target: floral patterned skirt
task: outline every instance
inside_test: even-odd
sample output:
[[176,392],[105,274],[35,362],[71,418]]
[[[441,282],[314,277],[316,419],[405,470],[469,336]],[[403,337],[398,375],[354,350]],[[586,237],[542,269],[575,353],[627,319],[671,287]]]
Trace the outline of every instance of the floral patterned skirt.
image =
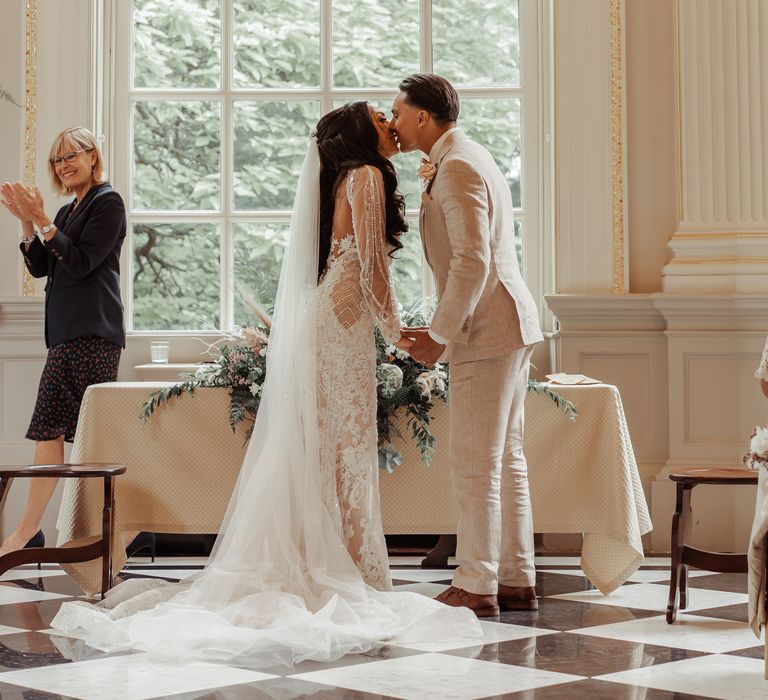
[[26,436],[29,440],[42,441],[54,440],[63,435],[66,442],[73,442],[81,401],[88,385],[116,381],[122,347],[97,336],[85,336],[61,343],[49,348],[46,363],[41,376],[36,404]]

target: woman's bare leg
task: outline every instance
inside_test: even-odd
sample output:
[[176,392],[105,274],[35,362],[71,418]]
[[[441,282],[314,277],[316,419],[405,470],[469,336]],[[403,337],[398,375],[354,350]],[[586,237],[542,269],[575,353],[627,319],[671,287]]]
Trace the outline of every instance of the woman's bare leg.
[[[39,530],[43,515],[56,487],[58,479],[46,478],[33,478],[30,482],[30,489],[26,505],[20,521],[13,533],[8,536],[0,547],[0,556],[15,550],[22,549],[26,544]],[[36,443],[35,458],[34,464],[62,464],[64,459],[64,435],[57,439],[48,441],[40,441]]]

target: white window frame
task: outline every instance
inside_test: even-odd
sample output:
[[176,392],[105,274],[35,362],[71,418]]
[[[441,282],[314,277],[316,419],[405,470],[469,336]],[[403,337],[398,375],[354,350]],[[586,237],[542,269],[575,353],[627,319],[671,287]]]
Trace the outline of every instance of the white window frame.
[[[122,288],[128,335],[139,336],[199,335],[201,330],[133,330],[133,224],[142,222],[165,223],[213,223],[219,225],[222,233],[220,240],[220,316],[224,332],[232,329],[234,312],[230,281],[233,275],[233,224],[244,222],[287,222],[291,212],[233,210],[233,126],[232,117],[234,100],[318,99],[322,114],[331,111],[334,101],[352,99],[393,100],[397,89],[332,88],[331,21],[332,0],[320,0],[320,87],[311,89],[230,89],[232,70],[232,0],[222,0],[221,39],[222,87],[207,89],[150,89],[133,87],[132,0],[92,0],[95,14],[102,19],[104,52],[94,51],[95,60],[101,53],[109,71],[94,71],[94,79],[104,82],[100,88],[102,114],[94,117],[105,129],[111,181],[126,201],[128,232],[122,255]],[[145,99],[209,99],[222,101],[221,211],[134,211],[132,205],[132,133],[133,103]],[[520,98],[521,108],[522,166],[521,185],[522,206],[515,210],[515,219],[523,221],[523,272],[527,283],[538,303],[542,321],[549,326],[543,298],[550,289],[554,275],[551,236],[551,185],[543,176],[552,169],[543,167],[551,160],[549,117],[551,100],[549,73],[550,0],[519,0],[520,52],[520,87],[457,88],[460,98]],[[420,0],[420,71],[432,71],[431,0]],[[422,260],[422,291],[425,296],[434,294],[434,286],[426,261]],[[418,210],[408,210],[407,220],[417,222]]]

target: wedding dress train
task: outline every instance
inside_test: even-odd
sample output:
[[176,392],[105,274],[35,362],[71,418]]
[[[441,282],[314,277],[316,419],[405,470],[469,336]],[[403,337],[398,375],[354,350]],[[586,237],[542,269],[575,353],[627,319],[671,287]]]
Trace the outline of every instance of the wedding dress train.
[[417,593],[392,591],[379,507],[376,435],[375,324],[390,343],[398,338],[400,325],[384,235],[384,195],[380,173],[366,166],[350,173],[342,186],[352,211],[353,231],[335,236],[324,276],[317,282],[319,211],[319,155],[313,138],[299,180],[267,357],[268,371],[261,404],[244,463],[211,558],[202,572],[177,584],[137,578],[118,585],[102,603],[66,602],[51,624],[56,630],[84,632],[87,643],[102,650],[138,649],[160,659],[211,661],[262,668],[310,659],[328,661],[381,644],[477,639],[483,634],[470,610],[450,608]]

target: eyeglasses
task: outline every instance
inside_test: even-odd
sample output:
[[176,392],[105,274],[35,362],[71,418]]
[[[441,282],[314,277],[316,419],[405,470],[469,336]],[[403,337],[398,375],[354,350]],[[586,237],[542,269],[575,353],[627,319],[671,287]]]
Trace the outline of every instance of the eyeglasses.
[[87,149],[82,149],[72,152],[66,154],[62,156],[51,159],[51,163],[56,167],[60,166],[62,163],[71,164],[76,158],[80,153],[87,152],[94,150],[92,147]]

